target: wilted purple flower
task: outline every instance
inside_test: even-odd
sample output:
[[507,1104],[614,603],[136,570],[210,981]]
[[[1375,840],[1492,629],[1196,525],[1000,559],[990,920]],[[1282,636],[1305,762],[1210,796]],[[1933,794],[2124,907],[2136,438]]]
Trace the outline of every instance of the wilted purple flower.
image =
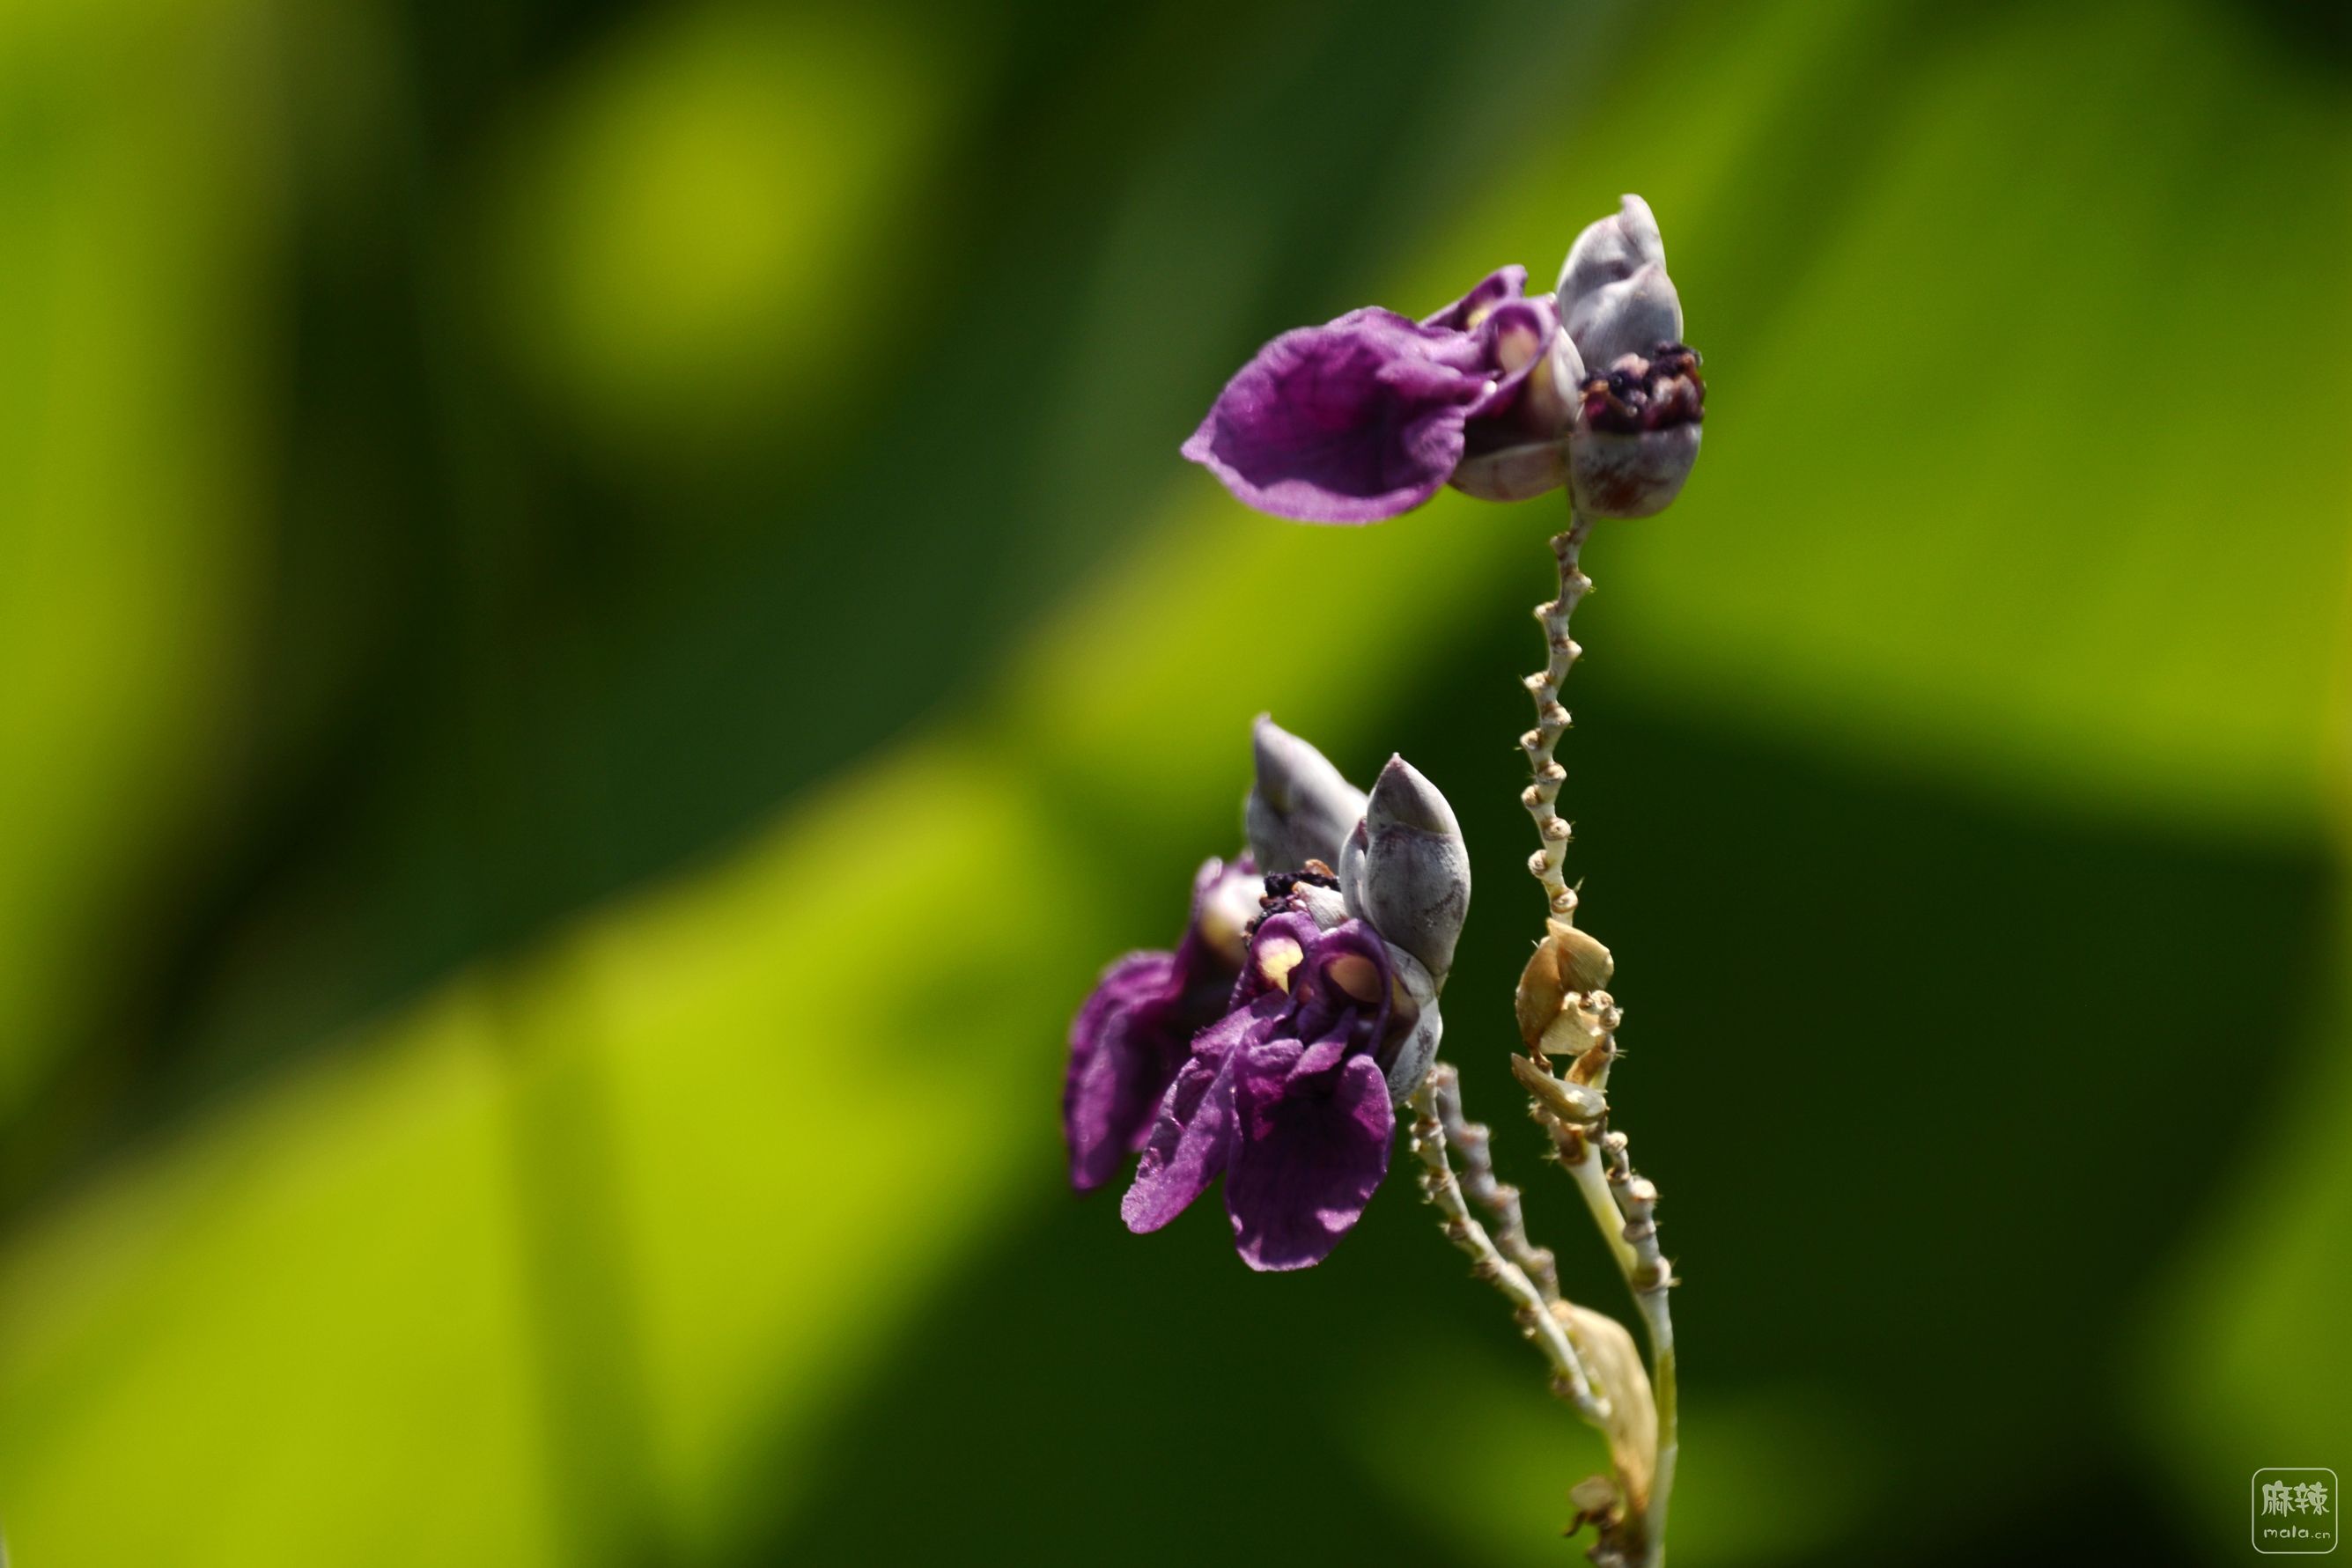
[[1451,808],[1424,777],[1393,757],[1367,797],[1313,747],[1260,716],[1253,729],[1255,776],[1244,810],[1252,852],[1231,866],[1212,860],[1196,879],[1192,921],[1177,952],[1133,954],[1112,966],[1075,1021],[1064,1108],[1074,1186],[1100,1186],[1132,1147],[1144,1155],[1121,1211],[1135,1230],[1158,1229],[1223,1174],[1238,1249],[1253,1268],[1296,1269],[1319,1261],[1354,1222],[1385,1171],[1394,1110],[1425,1078],[1443,1030],[1438,995],[1467,908],[1470,868]]
[[1260,716],[1254,727],[1255,781],[1244,808],[1252,850],[1231,862],[1212,858],[1197,873],[1188,925],[1175,950],[1132,952],[1110,965],[1072,1023],[1062,1112],[1074,1187],[1084,1192],[1108,1182],[1126,1156],[1141,1146],[1160,1101],[1188,1056],[1193,1036],[1224,1014],[1242,965],[1248,926],[1260,917],[1265,872],[1297,873],[1314,860],[1329,866],[1363,813],[1366,800],[1318,750]]
[[[1102,1183],[1129,1147],[1144,1155],[1121,1213],[1139,1232],[1164,1226],[1222,1174],[1239,1251],[1255,1269],[1297,1269],[1320,1260],[1353,1224],[1386,1171],[1394,1110],[1427,1075],[1443,1029],[1437,997],[1468,904],[1468,862],[1451,810],[1427,779],[1392,758],[1369,797],[1353,788],[1316,748],[1260,716],[1253,734],[1257,773],[1245,807],[1253,852],[1231,869],[1211,861],[1196,882],[1193,921],[1176,954],[1134,954],[1111,967],[1076,1020],[1064,1110],[1075,1184],[1083,1190]],[[1262,896],[1253,874],[1267,856],[1288,864],[1262,878]],[[1255,919],[1243,931],[1244,896]]]
[[1250,507],[1301,521],[1353,524],[1391,517],[1425,502],[1448,482],[1480,498],[1515,501],[1570,483],[1577,503],[1592,516],[1646,516],[1671,501],[1695,459],[1703,401],[1696,355],[1681,344],[1682,317],[1654,216],[1639,196],[1625,196],[1620,213],[1587,227],[1569,254],[1555,294],[1528,298],[1524,267],[1499,268],[1452,306],[1420,322],[1374,308],[1280,335],[1234,376],[1183,449]]
[[1364,921],[1346,920],[1326,932],[1303,911],[1270,914],[1257,927],[1226,1016],[1201,1034],[1169,1091],[1120,1212],[1130,1228],[1142,1233],[1167,1225],[1222,1174],[1237,1251],[1255,1270],[1297,1270],[1320,1261],[1354,1224],[1386,1172],[1395,1119],[1388,1077],[1378,1054],[1388,1033],[1392,979],[1386,945]]
[[1108,1180],[1127,1155],[1141,1146],[1159,1103],[1187,1058],[1194,1034],[1223,1015],[1243,963],[1245,925],[1256,917],[1262,880],[1246,854],[1232,864],[1212,858],[1196,873],[1190,920],[1175,951],[1133,952],[1111,964],[1073,1022],[1062,1109],[1073,1186],[1088,1191]]

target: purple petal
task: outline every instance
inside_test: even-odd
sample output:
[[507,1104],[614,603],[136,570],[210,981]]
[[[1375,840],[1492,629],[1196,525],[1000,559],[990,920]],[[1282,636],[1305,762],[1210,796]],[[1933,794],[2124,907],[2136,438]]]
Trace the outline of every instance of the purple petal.
[[1320,1054],[1336,1040],[1339,1051],[1372,1049],[1380,1042],[1390,1008],[1391,972],[1386,943],[1374,928],[1361,919],[1349,919],[1310,938],[1307,959],[1291,975],[1288,1023],[1283,1032],[1315,1043],[1312,1062],[1302,1063],[1300,1071],[1319,1071],[1337,1061],[1337,1054]]
[[[1477,329],[1476,338],[1481,366],[1497,380],[1473,414],[1482,422],[1511,411],[1519,400],[1520,390],[1545,360],[1560,323],[1549,299],[1514,299],[1496,307]],[[1556,428],[1543,434],[1556,434],[1573,414],[1573,405],[1555,412]]]
[[1179,988],[1177,956],[1164,952],[1138,952],[1118,960],[1108,969],[1073,1022],[1063,1113],[1073,1187],[1085,1192],[1106,1183],[1145,1129],[1174,1069],[1157,1036]]
[[1388,311],[1362,309],[1323,327],[1295,329],[1275,339],[1231,380],[1182,453],[1213,472],[1239,500],[1260,510],[1305,522],[1355,524],[1391,517],[1423,503],[1444,486],[1462,455],[1469,411],[1491,392],[1491,378],[1477,371],[1477,343],[1466,334],[1419,325]]
[[1471,330],[1475,324],[1472,318],[1503,301],[1523,298],[1527,275],[1526,267],[1514,264],[1496,269],[1454,303],[1423,320],[1423,325],[1462,331]]
[[1233,1091],[1230,1071],[1253,1024],[1262,1022],[1247,1011],[1235,1011],[1203,1031],[1194,1043],[1194,1054],[1177,1073],[1161,1103],[1134,1180],[1121,1202],[1121,1217],[1132,1232],[1146,1233],[1164,1227],[1192,1203],[1227,1164],[1233,1124]]
[[[1483,361],[1499,375],[1492,392],[1479,404],[1465,430],[1465,452],[1450,480],[1454,486],[1484,500],[1514,501],[1538,496],[1565,483],[1567,469],[1566,436],[1574,420],[1581,366],[1571,340],[1561,327],[1549,296],[1503,302],[1485,320],[1478,330]],[[1559,372],[1564,362],[1575,371],[1563,382]]]
[[1234,1078],[1235,1111],[1224,1196],[1238,1252],[1251,1268],[1261,1270],[1291,1270],[1321,1262],[1359,1218],[1386,1172],[1395,1118],[1384,1076],[1369,1055],[1351,1058],[1333,1074],[1292,1076],[1301,1054],[1296,1041],[1281,1041],[1242,1052]]
[[1155,1125],[1134,1180],[1121,1202],[1121,1217],[1130,1230],[1142,1235],[1165,1227],[1193,1202],[1225,1166],[1229,1155],[1232,1090],[1223,1064],[1197,1059],[1186,1064],[1171,1088],[1171,1106]]
[[1195,874],[1189,922],[1176,952],[1133,953],[1111,965],[1074,1020],[1062,1110],[1075,1188],[1086,1192],[1108,1181],[1125,1155],[1141,1146],[1161,1097],[1188,1055],[1192,1037],[1228,1010],[1244,945],[1243,925],[1255,915],[1262,882],[1246,854],[1232,864],[1212,858]]

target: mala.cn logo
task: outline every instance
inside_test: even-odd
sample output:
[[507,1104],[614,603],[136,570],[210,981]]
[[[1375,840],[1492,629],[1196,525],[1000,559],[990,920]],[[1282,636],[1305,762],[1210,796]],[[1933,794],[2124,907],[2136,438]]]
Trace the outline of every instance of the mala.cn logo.
[[2334,1552],[2339,1539],[2340,1505],[2336,1471],[2321,1468],[2257,1469],[2252,1482],[2252,1545],[2259,1553],[2314,1554]]

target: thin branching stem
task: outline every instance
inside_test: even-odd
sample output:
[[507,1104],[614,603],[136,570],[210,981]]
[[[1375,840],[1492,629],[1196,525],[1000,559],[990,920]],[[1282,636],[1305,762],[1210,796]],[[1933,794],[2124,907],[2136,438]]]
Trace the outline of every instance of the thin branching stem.
[[1548,1303],[1561,1299],[1555,1258],[1550,1250],[1532,1243],[1528,1237],[1517,1187],[1496,1178],[1491,1163],[1489,1130],[1483,1124],[1468,1121],[1462,1109],[1458,1071],[1453,1064],[1440,1061],[1433,1069],[1430,1078],[1433,1107],[1449,1148],[1460,1160],[1459,1182],[1467,1197],[1490,1217],[1489,1233],[1501,1252],[1524,1271]]
[[1442,1066],[1430,1074],[1406,1103],[1415,1116],[1411,1128],[1413,1151],[1423,1166],[1419,1186],[1426,1200],[1441,1213],[1444,1234],[1473,1260],[1473,1273],[1492,1284],[1511,1301],[1522,1332],[1541,1349],[1553,1369],[1552,1389],[1596,1427],[1607,1422],[1611,1410],[1547,1297],[1520,1266],[1507,1257],[1471,1212],[1448,1156],[1446,1135],[1437,1103],[1437,1079],[1452,1069]]

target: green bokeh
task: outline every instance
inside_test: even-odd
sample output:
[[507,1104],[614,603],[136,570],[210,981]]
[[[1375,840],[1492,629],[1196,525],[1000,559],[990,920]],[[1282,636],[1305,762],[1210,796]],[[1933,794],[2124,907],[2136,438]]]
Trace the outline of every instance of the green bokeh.
[[1711,385],[1706,457],[1673,516],[1597,538],[1566,757],[1589,922],[1617,951],[1629,1057],[1613,1086],[1679,1258],[1687,1424],[1677,1563],[2235,1563],[2253,1468],[2352,1464],[2345,790],[2352,584],[2352,37],[2282,3],[1989,4],[1053,5],[29,0],[0,14],[0,1522],[21,1564],[1561,1562],[1567,1487],[1601,1459],[1401,1185],[1322,1270],[1249,1275],[1206,1212],[1145,1240],[1063,1187],[1055,1114],[1066,1019],[1105,958],[1172,936],[1191,865],[1233,847],[1249,715],[1268,708],[1362,778],[1400,749],[1447,789],[1470,833],[1480,894],[1449,996],[1450,1051],[1573,1290],[1613,1306],[1604,1260],[1513,1107],[1507,991],[1537,916],[1515,749],[1556,507],[1440,502],[1380,529],[1295,529],[1243,512],[1172,453],[1223,376],[1268,333],[1371,299],[1426,310],[1500,260],[1545,272],[1580,224],[1636,188],[1659,210]]

